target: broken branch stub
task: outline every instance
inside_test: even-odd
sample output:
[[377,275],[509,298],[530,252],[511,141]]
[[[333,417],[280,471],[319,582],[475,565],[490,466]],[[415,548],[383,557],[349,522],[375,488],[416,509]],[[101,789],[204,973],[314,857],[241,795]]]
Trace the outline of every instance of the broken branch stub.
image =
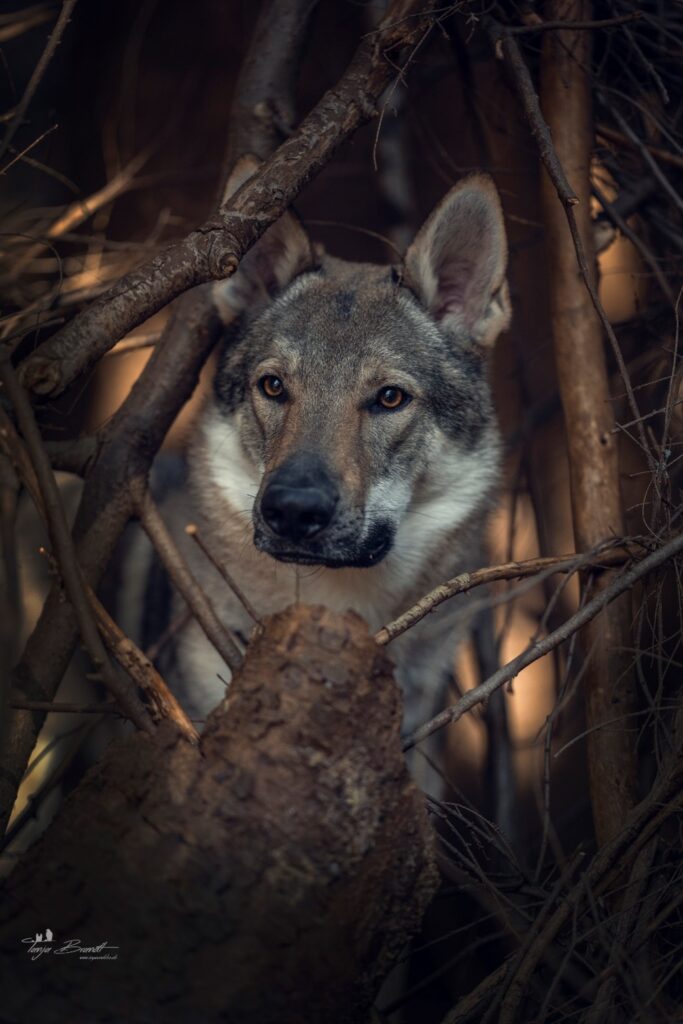
[[[401,699],[388,660],[358,616],[299,606],[268,619],[232,682],[227,699],[211,716],[197,749],[163,725],[155,737],[137,734],[111,749],[66,802],[53,825],[11,876],[0,904],[0,957],[11,962],[15,982],[2,993],[7,1020],[40,1019],[46,1024],[67,1019],[148,1021],[333,1024],[367,1020],[379,985],[418,926],[437,885],[432,833],[420,794],[409,779],[400,747]],[[74,938],[85,946],[114,945],[117,959],[90,965],[73,956],[46,954],[33,963],[23,940],[50,926],[55,948]]]

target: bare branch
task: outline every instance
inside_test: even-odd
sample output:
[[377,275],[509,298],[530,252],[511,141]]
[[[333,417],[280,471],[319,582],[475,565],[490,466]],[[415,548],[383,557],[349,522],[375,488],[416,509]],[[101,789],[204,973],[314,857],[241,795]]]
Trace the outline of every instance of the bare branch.
[[511,73],[532,134],[537,141],[540,156],[562,203],[571,234],[581,275],[592,303],[610,343],[638,429],[641,446],[648,459],[651,470],[655,469],[654,459],[640,419],[640,414],[617,338],[601,303],[587,263],[583,244],[573,210],[580,200],[567,180],[563,167],[558,158],[550,131],[542,113],[536,92],[530,74],[517,43],[499,23],[486,19],[486,26],[496,50],[504,59]]
[[138,728],[153,735],[154,725],[132,686],[121,678],[110,663],[86,596],[73,542],[54,475],[39,432],[28,397],[19,384],[11,364],[6,361],[0,367],[0,378],[6,393],[13,405],[35,473],[41,501],[60,573],[66,592],[75,614],[84,644],[107,689],[114,695],[125,713]]
[[641,142],[635,137],[624,134],[603,124],[599,124],[596,130],[597,134],[605,139],[618,145],[637,150],[641,152],[643,148],[657,159],[678,169],[683,169],[683,156],[645,142]]
[[10,700],[10,706],[15,709],[30,711],[38,711],[48,713],[106,714],[120,715],[120,709],[112,702],[103,702],[91,704],[83,704],[64,702],[14,700]]
[[629,14],[606,19],[590,20],[555,20],[541,21],[532,24],[519,26],[506,26],[506,32],[512,35],[526,35],[549,31],[564,30],[597,30],[614,27],[639,20],[642,16],[642,12],[636,11]]
[[219,215],[126,276],[30,356],[21,367],[23,384],[41,394],[57,394],[126,334],[183,292],[204,282],[230,277],[244,254],[299,194],[304,185],[326,164],[341,143],[376,112],[375,102],[396,74],[394,62],[386,54],[409,47],[424,35],[427,13],[433,5],[427,0],[395,0],[377,32],[363,40],[340,82],[323,97],[299,128],[221,210]]
[[248,615],[257,625],[261,625],[261,619],[251,603],[241,589],[227,569],[216,557],[199,533],[196,524],[188,524],[185,528],[185,533],[193,539],[201,550],[216,568],[244,608]]
[[395,620],[380,629],[375,635],[375,641],[381,645],[385,645],[406,631],[448,599],[477,587],[499,581],[526,578],[541,574],[572,573],[582,568],[621,565],[633,555],[611,545],[626,543],[625,541],[614,541],[603,551],[596,550],[583,554],[543,557],[521,562],[517,561],[463,573],[436,587]]
[[577,613],[542,639],[532,644],[524,651],[501,668],[485,682],[469,691],[454,705],[446,709],[407,738],[404,743],[404,750],[408,750],[445,726],[457,721],[468,711],[489,699],[496,690],[513,679],[525,668],[557,647],[589,622],[608,605],[646,576],[683,552],[683,534],[680,534],[629,569],[619,574],[591,600],[584,605]]
[[30,78],[23,95],[16,108],[10,123],[0,146],[0,160],[5,155],[24,117],[35,92],[47,69],[54,55],[72,15],[77,0],[65,0],[54,28],[48,39],[44,50]]
[[190,742],[194,743],[198,741],[199,735],[197,731],[164,680],[154,667],[150,660],[120,628],[101,603],[90,586],[85,584],[86,594],[95,614],[100,632],[108,649],[117,662],[136,683],[146,696],[152,708],[154,716],[157,720],[169,719]]
[[205,634],[229,667],[234,670],[240,666],[242,658],[239,648],[217,617],[208,599],[188,568],[149,493],[145,493],[136,505],[141,523],[153,544],[172,581],[190,608]]

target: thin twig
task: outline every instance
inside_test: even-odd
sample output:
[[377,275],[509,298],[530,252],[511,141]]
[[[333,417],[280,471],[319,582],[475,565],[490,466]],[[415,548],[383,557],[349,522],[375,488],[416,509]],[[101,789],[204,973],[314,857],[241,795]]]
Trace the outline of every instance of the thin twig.
[[512,76],[532,134],[536,140],[539,148],[539,154],[562,203],[576,253],[579,270],[592,303],[610,343],[637,426],[640,444],[652,471],[656,471],[656,463],[640,419],[640,413],[620,347],[614,331],[605,312],[589,270],[573,207],[580,201],[569,184],[556,152],[548,126],[543,116],[536,91],[528,68],[516,40],[510,36],[505,27],[487,17],[485,24],[496,51],[504,58]]
[[114,658],[146,695],[152,707],[154,716],[157,720],[168,719],[175,724],[183,736],[193,743],[198,742],[199,734],[164,680],[148,658],[129,637],[127,637],[103,606],[90,586],[84,583],[87,596],[95,614],[100,632],[107,647]]
[[194,540],[205,555],[215,567],[244,608],[248,615],[257,625],[261,625],[261,619],[251,603],[226,568],[216,557],[201,536],[196,525],[192,523],[185,526],[185,533]]
[[606,19],[579,21],[548,20],[528,25],[516,26],[506,26],[506,32],[511,35],[527,35],[547,31],[564,30],[596,30],[618,26],[638,20],[642,17],[642,12],[636,11],[629,14]]
[[[409,629],[446,600],[479,586],[499,581],[525,578],[548,572],[571,573],[588,566],[601,567],[621,565],[634,555],[618,547],[613,548],[610,542],[610,547],[602,552],[596,551],[579,554],[536,558],[521,562],[515,561],[460,574],[433,589],[399,617],[381,628],[375,635],[374,640],[381,645],[385,645]],[[615,540],[615,544],[627,543]]]
[[232,670],[236,670],[242,662],[242,656],[237,645],[218,618],[210,602],[187,566],[149,493],[145,490],[143,495],[136,502],[137,510],[141,523],[175,586],[192,611],[203,631],[225,662]]
[[0,160],[4,156],[25,115],[32,98],[54,55],[72,15],[77,0],[65,0],[54,28],[48,39],[43,52],[30,78],[23,95],[16,108],[10,123],[0,146]]
[[[87,197],[74,201],[50,226],[45,234],[46,239],[53,240],[61,237],[85,221],[101,208],[115,199],[131,187],[135,176],[149,158],[150,150],[146,149],[134,158],[98,191]],[[14,261],[8,276],[10,280],[16,279],[27,265],[48,247],[46,242],[38,241],[23,252]]]
[[0,375],[5,391],[15,410],[36,477],[48,527],[64,587],[77,619],[82,638],[96,671],[100,673],[106,687],[116,698],[124,712],[138,728],[151,734],[155,731],[154,724],[129,681],[123,679],[111,665],[86,595],[73,541],[67,522],[59,491],[27,394],[18,382],[14,368],[6,361],[0,365]]
[[159,638],[147,647],[144,652],[146,658],[151,662],[155,662],[159,657],[166,646],[192,619],[192,613],[191,609],[186,607],[174,618],[170,622]]
[[596,134],[615,144],[642,151],[641,147],[643,147],[658,160],[679,169],[683,169],[683,156],[642,141],[611,128],[600,123],[596,129]]
[[408,750],[445,726],[457,721],[468,711],[487,700],[500,687],[513,679],[525,668],[557,647],[590,621],[605,607],[647,575],[678,555],[683,549],[683,533],[679,535],[619,575],[574,615],[544,638],[529,646],[519,655],[503,666],[486,681],[468,692],[454,705],[446,709],[406,738],[403,748]]
[[15,700],[11,698],[10,706],[16,709],[32,711],[40,711],[48,713],[108,714],[121,715],[121,711],[114,702],[102,702],[91,704],[84,704],[63,702]]

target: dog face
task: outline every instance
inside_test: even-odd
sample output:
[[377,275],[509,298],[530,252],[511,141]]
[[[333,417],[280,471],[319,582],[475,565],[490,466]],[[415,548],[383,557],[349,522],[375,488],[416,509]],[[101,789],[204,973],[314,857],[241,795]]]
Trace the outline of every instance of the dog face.
[[430,528],[430,516],[455,527],[487,499],[497,467],[497,437],[486,372],[486,348],[508,322],[505,236],[499,201],[491,180],[479,176],[465,180],[446,196],[407,251],[404,269],[349,263],[325,256],[317,260],[299,223],[287,213],[246,257],[237,275],[217,287],[217,303],[240,317],[226,345],[215,380],[215,397],[205,417],[204,436],[214,485],[233,507],[252,512],[255,546],[281,561],[333,567],[374,566],[389,553],[413,512],[423,515],[410,529]]

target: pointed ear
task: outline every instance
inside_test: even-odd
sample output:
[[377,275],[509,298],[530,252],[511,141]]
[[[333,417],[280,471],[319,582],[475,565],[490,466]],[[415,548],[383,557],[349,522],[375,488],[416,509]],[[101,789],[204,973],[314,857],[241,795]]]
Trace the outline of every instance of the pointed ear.
[[405,280],[435,319],[448,329],[464,328],[473,339],[484,345],[492,345],[499,333],[509,325],[511,313],[508,288],[505,276],[507,261],[507,243],[500,199],[491,177],[481,174],[466,178],[450,191],[432,213],[407,251],[405,259]]
[[[316,263],[311,243],[298,218],[291,211],[286,211],[264,234],[246,254],[241,261],[236,273],[229,278],[214,285],[213,298],[221,318],[226,322],[231,321],[248,307],[270,299],[293,280],[299,273]],[[244,185],[260,166],[260,161],[254,156],[246,155],[237,162],[226,185],[223,198],[223,204]]]

